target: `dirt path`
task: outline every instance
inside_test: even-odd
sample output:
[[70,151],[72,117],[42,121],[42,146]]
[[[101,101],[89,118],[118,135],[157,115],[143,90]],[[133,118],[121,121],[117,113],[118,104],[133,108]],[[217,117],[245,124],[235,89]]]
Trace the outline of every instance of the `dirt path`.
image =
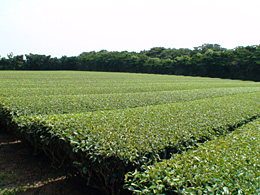
[[32,155],[32,151],[30,148],[23,146],[21,142],[14,137],[14,136],[4,132],[4,133],[0,131],[0,195],[5,195],[16,194],[27,195],[31,194],[38,195],[42,194],[47,195],[55,195],[59,194],[64,195],[84,195],[82,194],[92,195],[99,194],[92,189],[86,188],[82,180],[76,177],[67,177],[64,171],[59,169],[60,170],[50,167],[50,161],[43,155]]

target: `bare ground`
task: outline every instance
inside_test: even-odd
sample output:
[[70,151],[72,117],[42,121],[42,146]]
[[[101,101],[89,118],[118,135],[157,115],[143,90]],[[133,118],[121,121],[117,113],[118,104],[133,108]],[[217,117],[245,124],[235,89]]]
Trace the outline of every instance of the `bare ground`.
[[25,146],[14,136],[8,133],[0,131],[0,194],[7,195],[13,194],[30,195],[38,195],[42,194],[47,195],[68,195],[84,195],[82,194],[93,195],[100,194],[95,189],[87,188],[84,184],[84,180],[76,176],[71,177],[67,176],[65,171],[61,169],[55,169],[50,166],[50,161],[43,155],[32,155],[32,151],[31,148]]

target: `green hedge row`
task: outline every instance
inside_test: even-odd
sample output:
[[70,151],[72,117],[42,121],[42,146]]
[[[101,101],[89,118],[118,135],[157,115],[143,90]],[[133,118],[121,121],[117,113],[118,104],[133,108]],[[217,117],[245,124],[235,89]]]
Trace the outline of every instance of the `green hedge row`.
[[211,139],[224,134],[232,128],[249,120],[253,117],[259,115],[260,97],[260,92],[241,94],[215,98],[211,98],[193,101],[125,109],[121,110],[104,111],[100,111],[85,113],[80,113],[49,115],[23,116],[13,118],[14,127],[22,137],[33,145],[42,149],[51,156],[56,161],[62,162],[66,157],[78,170],[82,175],[89,179],[89,184],[97,185],[99,188],[104,185],[104,190],[111,194],[118,190],[122,184],[125,173],[139,167],[144,164],[149,163],[159,158],[168,158],[174,153],[184,151],[200,142]]
[[255,92],[260,91],[260,87],[240,87],[236,88],[222,88],[200,89],[187,90],[165,91],[158,92],[126,93],[101,94],[85,95],[66,95],[44,96],[35,96],[13,97],[0,97],[0,104],[7,110],[8,110],[14,114],[14,116],[30,115],[47,114],[57,114],[81,112],[90,112],[99,110],[103,110],[124,109],[129,107],[132,108],[151,105],[168,104],[166,103],[182,102],[200,99],[218,97],[222,96],[238,94]]
[[28,71],[24,72],[6,71],[1,71],[0,76],[1,80],[0,85],[0,97],[44,96],[55,95],[76,95],[99,94],[124,93],[149,92],[155,92],[183,90],[218,88],[251,87],[259,87],[259,83],[253,82],[238,81],[219,79],[215,79],[195,77],[174,76],[160,75],[135,74],[119,73],[86,72],[74,72],[70,71],[66,72],[61,71],[61,72]]
[[260,120],[258,119],[243,126],[228,135],[224,137],[201,144],[196,150],[190,150],[181,154],[174,155],[171,159],[162,161],[149,166],[143,166],[143,171],[135,171],[127,174],[125,178],[125,188],[137,194],[260,194],[260,160],[259,156],[260,152]]

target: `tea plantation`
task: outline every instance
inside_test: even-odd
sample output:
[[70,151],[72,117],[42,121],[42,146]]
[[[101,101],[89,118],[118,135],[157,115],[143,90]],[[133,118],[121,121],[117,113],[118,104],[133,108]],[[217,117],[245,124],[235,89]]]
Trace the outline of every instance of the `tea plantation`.
[[29,144],[37,150],[42,150],[52,161],[53,165],[73,169],[87,179],[87,185],[100,189],[107,194],[118,194],[123,193],[127,190],[137,194],[235,194],[259,194],[260,172],[259,149],[258,145],[260,136],[259,132],[260,104],[260,83],[256,82],[208,78],[161,75],[142,74],[90,72],[64,71],[1,71],[0,76],[0,122],[4,129],[13,132],[24,142]]

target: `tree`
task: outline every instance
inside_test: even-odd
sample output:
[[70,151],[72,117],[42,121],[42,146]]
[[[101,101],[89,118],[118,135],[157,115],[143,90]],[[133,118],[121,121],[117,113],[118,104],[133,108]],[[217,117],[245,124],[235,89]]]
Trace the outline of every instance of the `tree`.
[[207,43],[203,44],[204,45],[198,47],[194,47],[194,50],[196,53],[199,52],[203,54],[207,52],[209,48],[210,49],[213,51],[222,51],[226,50],[226,48],[222,48],[219,44],[212,44]]

